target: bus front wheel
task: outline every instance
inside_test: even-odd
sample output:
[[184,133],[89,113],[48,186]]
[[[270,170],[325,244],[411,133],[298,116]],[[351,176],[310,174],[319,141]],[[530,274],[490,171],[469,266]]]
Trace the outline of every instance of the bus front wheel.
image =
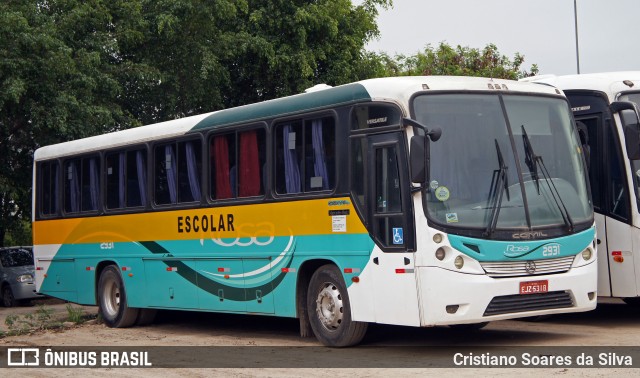
[[307,300],[307,309],[312,330],[316,337],[322,344],[332,347],[345,347],[354,345],[360,342],[366,333],[368,323],[356,322],[351,319],[350,304],[348,293],[341,273],[336,266],[328,264],[317,269],[311,278],[308,289]]
[[113,328],[122,328],[131,326],[137,321],[139,309],[127,307],[127,298],[123,281],[119,271],[115,265],[108,265],[102,272],[99,279],[98,290],[98,296],[99,312],[106,325]]

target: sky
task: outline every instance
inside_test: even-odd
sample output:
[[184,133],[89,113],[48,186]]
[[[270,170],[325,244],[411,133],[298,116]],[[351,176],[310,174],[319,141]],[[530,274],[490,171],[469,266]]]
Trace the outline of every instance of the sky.
[[[396,54],[413,55],[429,44],[435,47],[441,42],[481,49],[490,43],[496,44],[499,52],[513,60],[516,51],[525,56],[525,60],[521,68],[529,71],[532,64],[538,64],[539,74],[552,74],[561,75],[577,73],[575,20],[574,15],[574,0],[393,0],[394,6],[387,10],[381,9],[377,20],[381,38],[367,43],[367,50],[387,53],[392,56]],[[579,61],[580,73],[587,73],[628,70],[640,70],[640,0],[575,0],[577,6]],[[356,5],[361,1],[353,0]]]

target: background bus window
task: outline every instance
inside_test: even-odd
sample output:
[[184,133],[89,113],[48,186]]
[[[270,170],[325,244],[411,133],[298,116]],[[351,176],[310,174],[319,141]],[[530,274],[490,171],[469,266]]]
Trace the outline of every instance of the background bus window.
[[614,128],[609,123],[606,129],[607,136],[606,140],[607,144],[609,171],[609,194],[608,196],[610,213],[625,221],[629,220],[629,195],[626,184],[624,165],[621,155],[621,150],[617,142],[617,138],[614,132]]
[[329,190],[334,187],[335,165],[335,128],[333,118],[327,117],[319,119],[305,120],[305,128],[300,121],[278,125],[276,129],[276,192],[280,194],[289,194]]
[[46,162],[41,164],[41,182],[40,193],[41,197],[40,206],[42,215],[53,215],[58,213],[59,209],[59,189],[58,172],[59,168],[57,160],[50,162]]

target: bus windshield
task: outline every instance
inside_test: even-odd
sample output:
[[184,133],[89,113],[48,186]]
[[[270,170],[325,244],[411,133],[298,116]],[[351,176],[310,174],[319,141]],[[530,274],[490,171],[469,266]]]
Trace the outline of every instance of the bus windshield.
[[429,128],[440,127],[443,132],[440,140],[430,143],[430,179],[425,195],[426,212],[431,221],[448,228],[453,233],[463,229],[465,234],[481,232],[483,236],[499,238],[501,233],[511,235],[514,231],[555,229],[572,231],[577,223],[589,227],[592,220],[592,207],[587,187],[587,179],[579,140],[572,124],[567,102],[560,98],[552,97],[490,93],[456,94],[421,94],[412,101],[416,120]]

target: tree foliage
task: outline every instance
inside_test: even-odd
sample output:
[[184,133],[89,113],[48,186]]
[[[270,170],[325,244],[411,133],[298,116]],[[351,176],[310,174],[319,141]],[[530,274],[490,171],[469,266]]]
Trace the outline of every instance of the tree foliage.
[[536,75],[538,71],[537,65],[533,64],[529,71],[523,70],[524,56],[517,52],[512,60],[498,52],[498,48],[493,44],[486,45],[483,49],[458,46],[454,47],[442,42],[436,48],[428,44],[423,51],[410,56],[399,55],[392,59],[381,53],[378,59],[382,63],[382,67],[378,67],[384,76],[442,75],[465,76],[480,76],[516,80],[524,77]]

